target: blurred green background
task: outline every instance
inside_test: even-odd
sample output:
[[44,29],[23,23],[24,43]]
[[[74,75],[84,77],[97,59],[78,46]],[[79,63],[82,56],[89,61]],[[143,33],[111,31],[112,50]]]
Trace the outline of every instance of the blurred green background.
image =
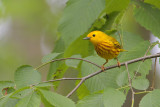
[[58,22],[61,16],[63,8],[65,7],[65,4],[67,0],[1,0],[0,3],[0,57],[0,80],[13,80],[14,76],[14,73],[17,67],[28,64],[33,66],[35,67],[41,64],[41,58],[45,55],[51,52],[54,47],[54,42],[56,41],[57,37],[57,30]]
[[[55,41],[57,40],[58,36],[57,29],[59,20],[63,14],[63,10],[66,4],[67,0],[1,0],[0,3],[0,58],[0,80],[13,80],[15,71],[19,66],[28,64],[29,65],[33,65],[31,66],[36,67],[41,64],[41,60],[44,55],[48,54],[53,50]],[[128,7],[127,10],[127,15],[125,15],[130,17],[124,17],[122,24],[122,28],[127,31],[133,32],[137,34],[139,34],[144,37],[148,40],[150,36],[149,32],[147,31],[142,27],[137,24],[132,15],[132,7]],[[45,80],[47,74],[47,70],[42,69],[41,72],[43,76],[43,80]]]

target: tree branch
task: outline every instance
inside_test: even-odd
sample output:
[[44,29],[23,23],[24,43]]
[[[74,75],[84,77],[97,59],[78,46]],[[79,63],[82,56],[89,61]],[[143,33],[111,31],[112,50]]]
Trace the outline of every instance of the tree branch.
[[35,86],[41,84],[42,83],[46,83],[58,81],[67,80],[82,80],[82,78],[60,78],[62,79],[57,79],[53,80],[43,81],[40,83],[34,84],[30,86]]
[[50,61],[52,62],[65,60],[70,59],[81,60],[92,64],[100,68],[102,67],[100,66],[95,63],[85,59],[81,58],[60,58],[62,59],[57,59]]
[[55,59],[45,63],[41,65],[34,69],[38,69],[48,64],[53,62],[65,60],[69,59],[80,60],[87,62],[96,66],[100,68],[102,67],[97,64],[88,60],[81,58],[62,58],[60,59]]
[[[103,70],[99,70],[99,71],[93,73],[81,78],[64,78],[53,80],[45,81],[41,82],[41,83],[45,83],[58,81],[67,80],[81,80],[77,86],[65,97],[70,97],[82,84],[84,81],[96,75],[98,75],[98,74],[103,72],[110,69],[114,68],[119,67],[117,64],[115,65],[113,65],[105,68],[104,71]],[[128,64],[134,63],[140,61],[142,61],[148,59],[160,57],[160,53],[158,53],[154,55],[150,55],[138,58],[131,60],[125,62],[120,64],[120,66],[123,66],[127,64],[127,68],[128,66]],[[51,62],[53,62],[65,60],[70,59],[81,60],[92,64],[100,68],[102,67],[98,65],[97,64],[85,59],[81,58],[62,58],[60,59],[56,59],[49,62],[40,66],[41,67],[37,67],[37,69],[38,69],[43,66]],[[40,83],[37,84],[30,85],[33,86],[40,84]]]
[[[112,66],[106,67],[104,71],[102,70],[100,70],[91,74],[88,75],[82,78],[81,82],[66,96],[69,97],[81,86],[81,85],[84,81],[100,73],[113,68],[119,67],[117,64]],[[124,66],[126,62],[128,64],[126,65],[133,63],[144,60],[152,58],[160,57],[160,53],[158,53],[154,55],[150,55],[138,58],[128,61],[125,62],[120,64],[120,66]]]

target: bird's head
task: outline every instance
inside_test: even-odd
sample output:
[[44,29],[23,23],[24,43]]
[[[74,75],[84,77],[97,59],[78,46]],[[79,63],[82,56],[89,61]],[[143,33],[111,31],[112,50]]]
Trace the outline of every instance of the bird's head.
[[82,38],[85,40],[89,40],[95,45],[102,42],[106,39],[107,35],[104,33],[100,31],[94,31],[90,32],[87,36],[88,37]]

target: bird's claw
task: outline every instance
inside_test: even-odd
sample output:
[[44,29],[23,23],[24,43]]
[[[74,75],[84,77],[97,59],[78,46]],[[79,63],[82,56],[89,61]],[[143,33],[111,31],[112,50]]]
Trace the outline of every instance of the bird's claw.
[[101,68],[102,71],[106,70],[105,69],[104,65],[102,65]]
[[119,69],[121,66],[121,65],[119,61],[117,62]]

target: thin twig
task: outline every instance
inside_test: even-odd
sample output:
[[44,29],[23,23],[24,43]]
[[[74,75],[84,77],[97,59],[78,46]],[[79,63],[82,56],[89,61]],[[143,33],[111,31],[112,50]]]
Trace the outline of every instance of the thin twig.
[[151,91],[143,91],[141,92],[136,92],[135,95],[138,94],[143,94],[153,92]]
[[[158,40],[157,42],[153,42],[152,45],[151,43],[147,50],[144,56],[146,56],[152,47],[156,46],[154,45],[160,44]],[[143,61],[144,63],[144,60]]]
[[34,84],[30,86],[35,86],[41,84],[42,83],[46,83],[58,81],[67,80],[82,80],[82,78],[60,78],[62,79],[57,79],[53,80],[43,81],[40,83]]
[[77,60],[81,60],[87,62],[96,66],[100,68],[102,67],[97,64],[88,60],[81,58],[62,58],[60,59],[55,59],[41,65],[34,69],[38,69],[50,63],[58,61],[66,60],[70,59]]
[[[149,46],[147,50],[144,55],[144,57],[148,54],[152,47],[153,47],[158,44],[159,44],[159,41],[158,41],[156,42],[155,42],[149,45]],[[141,63],[140,63],[136,72],[133,78],[134,80],[136,76],[139,71],[141,65],[144,61],[144,58]]]
[[43,81],[42,83],[55,82],[56,81],[69,80],[81,80],[83,78],[60,78],[62,79],[57,79],[53,80]]
[[155,87],[155,80],[156,68],[157,56],[155,59],[154,67],[154,71],[152,83],[151,89],[152,91]]
[[132,87],[132,81],[128,70],[128,66],[127,62],[125,62],[125,66],[128,74],[128,78],[129,84],[132,94],[132,103],[131,107],[135,106],[134,105],[134,93],[135,93]]
[[[135,79],[137,74],[139,71],[141,65],[144,61],[144,58],[141,63],[139,65],[137,71],[136,71],[134,76],[133,79]],[[144,55],[145,57],[147,55],[153,44],[151,44],[148,48]]]
[[78,85],[65,97],[70,97],[81,85],[86,79],[87,78],[82,78]]
[[81,60],[92,64],[100,68],[102,67],[97,64],[88,60],[81,58],[60,58],[62,59],[58,59],[52,60],[52,62],[64,60],[70,59]]
[[[153,44],[152,44],[148,47],[147,51],[146,51],[144,56],[146,56],[151,48]],[[143,61],[144,63],[144,60]]]
[[133,81],[135,79],[138,73],[141,66],[143,62],[144,61],[140,62],[139,66],[138,64],[138,69],[137,69],[133,78]]
[[115,89],[118,90],[124,89],[129,87],[129,85],[128,85]]
[[118,36],[119,34],[121,45],[122,50],[123,48],[123,43],[121,34],[120,34],[118,30]]

